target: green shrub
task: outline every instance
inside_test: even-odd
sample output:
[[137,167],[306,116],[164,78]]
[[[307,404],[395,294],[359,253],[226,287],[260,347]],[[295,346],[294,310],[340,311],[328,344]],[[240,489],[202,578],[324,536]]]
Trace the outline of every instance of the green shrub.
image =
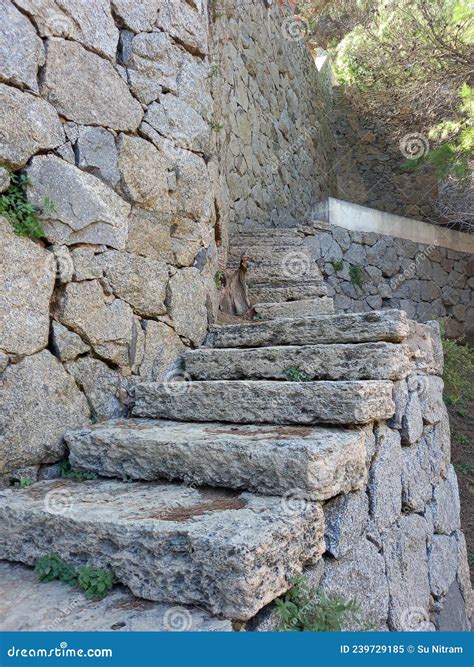
[[362,289],[364,281],[364,273],[361,267],[356,265],[352,265],[349,270],[349,276],[352,284]]
[[226,282],[225,274],[224,271],[218,271],[215,273],[214,280],[217,289],[220,290],[225,286]]
[[297,367],[290,367],[285,371],[286,377],[287,375],[288,380],[298,382],[307,382],[312,380],[304,371]]
[[[27,201],[27,186],[29,182],[27,175],[23,174],[13,173],[10,176],[11,182],[9,187],[4,193],[0,194],[0,214],[6,217],[13,226],[16,234],[23,237],[38,238],[43,238],[45,233],[40,221],[39,216],[42,210]],[[54,204],[48,199],[44,199],[44,209],[49,210],[54,210]]]
[[343,270],[343,260],[341,259],[339,260],[332,260],[331,263],[333,267],[335,272],[339,272]]
[[66,479],[70,479],[78,482],[97,479],[97,474],[93,472],[87,471],[82,471],[72,468],[72,467],[69,461],[62,461],[60,464],[61,477]]
[[445,385],[445,397],[449,403],[456,403],[474,399],[474,386],[472,380],[474,373],[474,350],[468,346],[457,341],[448,339],[443,335],[442,339],[444,355],[444,370],[443,377]]
[[277,612],[282,622],[276,629],[280,631],[340,632],[350,624],[359,622],[358,612],[360,608],[354,600],[347,601],[339,596],[326,596],[310,587],[303,576],[299,576],[294,579],[292,588],[283,596],[275,601]]
[[20,488],[27,488],[33,484],[34,482],[32,479],[28,478],[19,478],[21,479],[15,481],[14,485],[19,487]]
[[88,599],[101,599],[107,595],[112,588],[113,584],[113,575],[111,571],[105,569],[95,568],[84,566],[79,569],[78,578],[78,583]]
[[53,553],[42,557],[36,562],[35,571],[39,581],[44,583],[56,580],[69,585],[75,585],[77,582],[77,574],[74,569],[74,568],[67,564],[58,554]]

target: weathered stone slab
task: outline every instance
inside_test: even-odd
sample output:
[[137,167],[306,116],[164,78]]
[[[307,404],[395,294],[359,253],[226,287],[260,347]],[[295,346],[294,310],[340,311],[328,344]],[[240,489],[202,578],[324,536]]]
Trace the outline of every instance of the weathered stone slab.
[[423,434],[423,417],[418,393],[415,391],[410,393],[404,413],[401,420],[401,432],[402,444],[407,446],[416,444]]
[[0,167],[0,193],[2,193],[6,191],[10,186],[11,182],[10,172],[5,168],[4,167]]
[[375,458],[370,469],[368,486],[370,510],[371,515],[378,529],[382,531],[387,529],[397,520],[401,513],[402,501],[402,484],[401,480],[402,468],[402,452],[400,442],[400,436],[398,432],[383,425],[376,429],[377,450]]
[[432,376],[420,376],[418,384],[419,386],[419,395],[421,410],[424,422],[430,424],[435,424],[441,421],[444,414],[444,406],[443,395],[444,383],[442,377]]
[[79,335],[68,329],[58,322],[53,320],[51,325],[52,341],[53,350],[60,360],[64,362],[76,360],[75,359],[80,355],[90,350],[90,346],[83,341]]
[[37,156],[32,160],[27,172],[31,182],[28,192],[28,201],[40,207],[47,196],[54,204],[54,210],[42,212],[42,223],[49,240],[68,245],[79,243],[105,244],[118,249],[125,248],[127,233],[127,220],[130,210],[130,205],[99,179],[82,171],[74,166],[55,156]]
[[405,510],[413,511],[423,513],[427,505],[431,500],[433,492],[433,484],[436,480],[430,458],[430,453],[427,444],[426,439],[422,438],[415,446],[402,448],[402,503]]
[[206,54],[208,49],[207,40],[207,3],[199,3],[192,6],[183,0],[162,0],[160,4],[160,9],[157,21],[157,26],[185,45],[187,49],[193,53]]
[[0,61],[2,65],[0,75],[1,80],[19,87],[26,87],[34,92],[38,92],[37,75],[38,67],[44,64],[45,55],[42,41],[38,36],[33,26],[28,20],[15,6],[10,0],[0,0]]
[[187,372],[194,379],[203,380],[264,379],[287,380],[292,379],[291,371],[298,370],[304,380],[358,380],[362,379],[375,380],[395,380],[403,377],[411,371],[406,348],[402,345],[380,342],[378,343],[340,344],[247,348],[200,349],[187,352],[184,357]]
[[1,630],[13,632],[45,632],[49,631],[74,632],[107,632],[116,631],[129,632],[216,631],[221,632],[232,631],[231,621],[214,618],[199,608],[164,605],[134,597],[125,587],[117,586],[102,600],[88,600],[82,592],[55,581],[46,583],[38,581],[33,570],[22,565],[5,562],[0,562],[0,579],[2,583],[2,594],[0,605]]
[[458,632],[462,631],[471,632],[471,624],[466,613],[466,607],[457,581],[453,581],[443,601],[443,606],[436,619],[436,627],[438,631],[445,632]]
[[72,3],[68,3],[65,7],[55,0],[17,0],[16,4],[32,16],[41,37],[64,37],[80,43],[84,46],[112,60],[115,58],[119,33],[111,14],[109,0],[76,0]]
[[365,490],[339,495],[324,505],[326,550],[337,559],[341,558],[354,548],[366,529],[369,517],[369,506],[368,497]]
[[159,96],[159,103],[154,103],[149,106],[144,119],[151,127],[165,137],[174,141],[177,146],[185,149],[208,153],[210,146],[210,127],[196,111],[189,105],[174,95],[170,93]]
[[23,355],[32,354],[47,346],[49,333],[49,304],[54,288],[56,268],[53,255],[31,240],[16,235],[11,224],[5,218],[0,218],[0,232],[2,239],[0,247],[0,349],[12,355]]
[[264,319],[296,318],[305,317],[315,317],[321,314],[330,314],[334,313],[334,302],[332,298],[324,296],[319,298],[294,301],[289,301],[278,303],[259,303],[255,304],[254,309],[257,315],[259,315]]
[[134,254],[149,257],[152,259],[166,261],[171,263],[172,259],[170,229],[170,219],[166,214],[162,214],[152,211],[148,211],[139,207],[133,207],[129,219],[129,231],[126,248],[130,252]]
[[120,178],[118,166],[118,155],[113,134],[104,128],[87,126],[79,128],[78,137],[76,147],[78,160],[77,165],[82,169],[100,178],[105,182],[113,187],[115,187]]
[[176,94],[177,90],[177,79],[183,57],[182,51],[173,43],[166,32],[145,32],[134,37],[131,46],[131,56],[127,64],[127,70],[131,90],[142,103],[147,105],[157,99],[163,87]]
[[182,383],[143,383],[136,388],[135,416],[194,421],[220,421],[238,423],[311,424],[323,423],[338,424],[364,424],[377,419],[386,419],[393,414],[392,389],[391,383],[374,381],[356,382],[310,382],[306,383],[261,381],[192,381],[183,387]]
[[291,319],[267,322],[255,322],[213,327],[206,342],[206,347],[257,347],[271,345],[299,345],[325,343],[368,342],[377,341],[400,342],[408,336],[408,321],[403,311],[386,310],[368,313],[338,314],[313,318]]
[[124,415],[126,411],[124,406],[119,399],[121,387],[121,377],[118,371],[112,369],[100,360],[87,356],[65,364],[67,370],[84,392],[89,404],[93,418],[97,421],[116,418]]
[[233,426],[218,424],[184,424],[180,422],[141,420],[114,421],[66,435],[72,466],[94,471],[103,476],[120,478],[124,476],[150,481],[161,478],[182,480],[193,483],[247,490],[270,495],[285,495],[316,500],[323,500],[362,486],[366,478],[365,455],[365,437],[362,431],[322,428],[258,426]]
[[151,320],[143,320],[142,324],[145,330],[145,340],[143,360],[140,365],[139,372],[141,378],[145,380],[164,380],[176,366],[181,355],[187,348],[171,326],[163,322],[158,322]]
[[53,37],[48,41],[46,65],[40,91],[52,102],[59,113],[69,120],[85,125],[99,125],[116,130],[135,131],[143,118],[143,111],[138,101],[132,97],[127,85],[113,66],[109,62],[85,49],[78,43]]
[[450,535],[456,530],[460,528],[460,501],[458,483],[456,473],[453,466],[449,465],[447,469],[447,475],[446,479],[439,481],[439,485],[435,486],[433,494],[432,513],[435,533]]
[[302,282],[293,284],[257,285],[249,284],[249,296],[252,303],[272,303],[314,298],[327,295],[327,287],[320,279],[314,281]]
[[194,268],[185,268],[178,271],[169,280],[169,314],[173,321],[176,333],[190,340],[196,345],[200,345],[206,336],[208,323],[208,315],[206,306],[207,294],[206,286],[198,269]]
[[139,3],[132,0],[112,0],[111,3],[116,15],[121,19],[126,27],[135,32],[144,32],[153,30],[155,24],[158,11],[160,4],[160,0],[143,0]]
[[61,480],[38,483],[26,489],[16,489],[0,492],[0,557],[31,565],[54,546],[55,552],[75,565],[87,563],[94,566],[110,568],[119,582],[128,586],[135,596],[169,603],[194,604],[227,618],[247,619],[290,586],[289,579],[301,570],[305,562],[316,560],[324,550],[322,509],[318,503],[302,503],[289,511],[280,498],[259,496],[243,493],[194,489],[188,486],[95,481],[78,483]]
[[439,322],[431,321],[425,324],[414,322],[411,323],[411,333],[407,341],[407,343],[412,351],[414,362],[418,370],[429,374],[442,375],[444,364]]
[[26,92],[22,92],[9,86],[0,83],[0,107],[2,111],[0,118],[0,160],[1,164],[13,170],[21,169],[36,152],[55,148],[66,141],[57,112],[54,107],[46,101]]
[[429,576],[431,591],[436,598],[446,594],[449,588],[455,579],[458,565],[458,551],[456,537],[444,535],[433,535],[429,551]]
[[17,467],[57,461],[64,456],[63,434],[66,430],[80,427],[88,423],[89,411],[86,400],[74,381],[68,374],[57,359],[47,349],[37,354],[25,357],[23,361],[8,366],[0,377],[0,465],[5,473]]

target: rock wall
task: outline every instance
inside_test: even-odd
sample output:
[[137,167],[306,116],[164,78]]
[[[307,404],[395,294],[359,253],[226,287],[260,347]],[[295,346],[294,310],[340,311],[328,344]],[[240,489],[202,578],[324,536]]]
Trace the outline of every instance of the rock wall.
[[328,286],[329,295],[334,297],[336,310],[346,312],[370,311],[385,308],[399,308],[406,311],[409,317],[422,322],[433,319],[443,320],[447,336],[455,338],[465,336],[472,341],[472,331],[474,320],[474,265],[472,255],[434,245],[419,244],[400,238],[372,233],[348,230],[327,223],[315,223],[307,238],[307,248],[318,263]]
[[0,358],[1,410],[0,472],[34,478],[40,464],[54,463],[64,455],[63,431],[85,423],[126,414],[136,381],[166,377],[182,350],[202,343],[216,300],[214,279],[217,263],[213,174],[217,168],[211,145],[213,106],[209,79],[208,13],[206,0],[143,0],[79,0],[66,9],[52,0],[0,0],[0,183],[2,192],[9,188],[9,171],[28,174],[27,202],[40,208],[45,237],[38,242],[16,236],[9,221],[1,220],[1,268],[2,274]]
[[284,3],[268,2],[238,2],[223,0],[214,5],[212,16],[212,78],[215,103],[214,122],[221,174],[220,189],[222,216],[231,232],[270,227],[294,226],[305,218],[313,203],[325,197],[334,189],[332,115],[332,89],[328,62],[319,72],[298,28],[298,23]]

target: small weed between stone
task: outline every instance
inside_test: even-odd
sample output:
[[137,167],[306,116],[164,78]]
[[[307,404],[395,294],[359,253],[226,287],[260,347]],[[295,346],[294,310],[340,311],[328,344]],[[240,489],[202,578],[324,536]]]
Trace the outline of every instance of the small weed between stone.
[[218,290],[221,290],[225,285],[226,281],[225,277],[225,273],[222,271],[218,271],[215,273],[214,280],[215,284]]
[[211,119],[210,124],[211,128],[215,131],[217,132],[223,129],[223,125],[218,122],[215,118],[214,115]]
[[343,270],[343,260],[341,259],[339,260],[332,260],[331,263],[335,271],[335,272],[339,272]]
[[113,585],[113,575],[111,571],[104,569],[84,566],[76,570],[57,554],[53,553],[42,557],[36,562],[35,571],[37,577],[39,581],[44,583],[56,580],[61,582],[67,585],[74,586],[78,585],[88,599],[95,600],[101,599],[109,593]]
[[456,432],[453,436],[454,439],[457,444],[463,447],[468,445],[469,443],[469,439],[464,433],[460,433]]
[[288,380],[296,382],[308,382],[312,379],[303,371],[297,367],[289,367],[285,372]]
[[220,70],[220,65],[217,63],[215,63],[210,66],[207,78],[210,79],[214,77],[218,74]]
[[62,461],[60,464],[61,477],[65,479],[69,479],[80,482],[88,480],[93,480],[98,478],[97,474],[93,472],[89,471],[82,471],[72,468],[72,467],[69,461]]
[[[45,237],[45,233],[39,218],[42,209],[33,205],[27,201],[27,188],[29,180],[26,174],[11,173],[10,178],[11,182],[9,187],[4,193],[0,194],[0,215],[4,215],[12,225],[17,236],[40,239]],[[49,211],[54,211],[55,207],[54,203],[46,197],[43,204],[43,209]]]
[[28,478],[19,478],[21,479],[15,481],[13,485],[18,487],[21,488],[27,488],[33,484],[35,480]]
[[352,265],[349,270],[349,274],[350,280],[353,285],[358,287],[361,289],[363,288],[364,278],[364,273],[361,267],[356,265]]
[[276,629],[280,631],[339,632],[351,624],[360,623],[359,614],[359,605],[353,600],[347,601],[340,596],[326,596],[310,587],[303,576],[298,576],[292,581],[293,586],[285,595],[275,601],[277,612],[281,620],[280,624]]

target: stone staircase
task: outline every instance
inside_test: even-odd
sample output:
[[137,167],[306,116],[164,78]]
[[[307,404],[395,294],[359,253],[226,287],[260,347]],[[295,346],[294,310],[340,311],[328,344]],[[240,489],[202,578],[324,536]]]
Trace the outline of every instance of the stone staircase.
[[[233,266],[251,241],[259,242],[258,262],[251,269],[252,295],[263,300],[269,318],[278,312],[278,319],[212,326],[204,347],[184,354],[185,381],[146,382],[137,386],[132,418],[97,424],[66,435],[72,467],[97,473],[99,479],[78,483],[62,479],[37,483],[28,488],[0,491],[0,558],[32,565],[43,555],[54,551],[72,563],[111,568],[117,580],[138,597],[161,602],[199,607],[222,619],[247,620],[289,588],[291,577],[318,561],[326,550],[323,506],[330,498],[366,489],[374,425],[392,418],[396,410],[392,389],[415,369],[415,356],[409,342],[414,326],[400,310],[352,314],[330,314],[316,306],[328,298],[316,267],[309,263],[307,275],[280,277],[272,257],[280,264],[289,252],[302,253],[299,236],[282,231],[275,239],[256,232],[233,246]],[[306,316],[286,317],[295,303]]]

